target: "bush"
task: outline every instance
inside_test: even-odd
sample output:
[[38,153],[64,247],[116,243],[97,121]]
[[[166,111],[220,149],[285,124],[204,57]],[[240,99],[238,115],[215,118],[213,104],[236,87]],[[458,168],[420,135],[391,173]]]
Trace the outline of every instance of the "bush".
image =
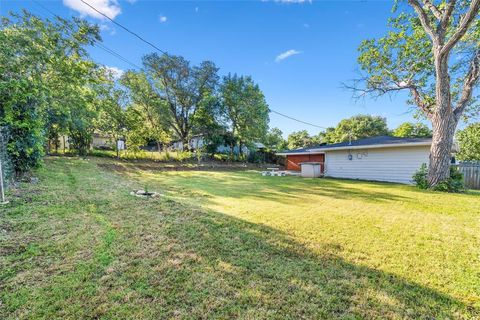
[[450,177],[446,180],[436,185],[433,189],[437,191],[450,192],[454,193],[458,192],[462,192],[465,188],[464,185],[463,174],[455,167],[451,166],[450,169]]
[[229,159],[229,155],[227,154],[221,153],[217,153],[219,154],[214,154],[213,159],[218,161],[227,162]]
[[[438,191],[455,193],[456,192],[463,192],[464,188],[463,174],[455,167],[451,166],[450,169],[450,177],[446,180],[441,182],[434,187],[433,190]],[[424,162],[421,166],[419,170],[415,172],[412,178],[416,186],[421,189],[427,189],[430,187],[427,179],[428,171],[427,166]]]
[[412,178],[416,186],[421,189],[428,189],[428,187],[429,187],[427,178],[428,172],[427,165],[424,163],[423,163],[420,168],[420,169],[416,171]]

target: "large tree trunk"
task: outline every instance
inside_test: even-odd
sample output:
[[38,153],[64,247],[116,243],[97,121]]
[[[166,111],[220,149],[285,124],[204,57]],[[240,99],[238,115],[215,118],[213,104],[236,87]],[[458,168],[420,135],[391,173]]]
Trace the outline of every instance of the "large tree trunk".
[[449,116],[445,116],[435,115],[432,119],[433,132],[432,143],[430,151],[430,157],[428,173],[428,181],[430,186],[434,186],[443,181],[449,178],[450,170],[451,155],[453,144],[455,130],[458,122],[452,112]]
[[431,187],[435,186],[439,183],[449,178],[450,166],[450,162],[454,136],[456,127],[458,122],[454,114],[452,106],[450,80],[448,65],[448,55],[442,55],[439,48],[434,48],[436,80],[436,106],[431,115],[430,119],[432,123],[432,133],[433,133],[428,173],[428,182]]
[[188,137],[186,136],[185,135],[182,139],[182,148],[183,150],[181,151],[188,151],[190,150],[189,141]]

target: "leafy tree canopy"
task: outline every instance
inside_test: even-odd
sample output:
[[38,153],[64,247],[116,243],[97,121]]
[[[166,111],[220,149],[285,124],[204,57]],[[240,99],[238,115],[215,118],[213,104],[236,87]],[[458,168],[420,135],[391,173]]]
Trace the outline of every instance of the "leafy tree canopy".
[[422,123],[405,122],[400,125],[394,130],[393,129],[392,135],[396,137],[403,137],[414,138],[431,137],[432,133],[428,126]]
[[350,139],[354,140],[383,135],[388,135],[389,131],[387,126],[386,119],[379,116],[365,115],[357,115],[350,118],[341,120],[336,127],[327,129],[321,136],[322,142],[327,143],[335,143],[347,141]]
[[91,93],[99,74],[96,65],[87,58],[86,47],[99,39],[98,28],[80,19],[66,20],[59,18],[53,21],[39,18],[23,10],[22,14],[15,14],[2,18],[0,26],[0,125],[8,127],[11,133],[8,149],[18,175],[40,164],[47,136],[55,139],[68,128],[79,128],[84,119],[76,116],[87,114],[83,110],[91,108],[93,100]]
[[287,137],[287,141],[288,149],[297,149],[312,146],[313,142],[312,138],[306,130],[303,130],[299,131],[293,132]]
[[229,75],[224,78],[220,90],[220,95],[222,107],[228,123],[231,129],[233,137],[241,144],[246,145],[263,140],[268,130],[269,114],[269,109],[264,96],[258,85],[254,83],[251,77],[233,75]]
[[464,129],[457,132],[457,138],[459,145],[459,151],[456,156],[458,160],[469,161],[480,161],[480,123],[475,123],[468,126]]
[[196,66],[191,66],[189,61],[180,56],[174,56],[165,54],[161,56],[155,53],[144,56],[143,61],[148,79],[160,99],[165,102],[168,113],[166,120],[175,133],[182,142],[186,144],[194,131],[195,119],[197,111],[202,107],[206,106],[205,99],[210,99],[218,84],[218,69],[212,61],[205,61]]
[[[404,90],[409,93],[408,103],[415,105],[419,113],[432,122],[432,140],[428,170],[428,184],[432,188],[450,179],[450,154],[452,150],[455,131],[460,120],[478,114],[480,104],[477,90],[480,80],[480,22],[478,18],[480,8],[480,0],[409,0],[395,2],[395,16],[389,20],[389,29],[386,35],[377,39],[370,39],[363,41],[359,48],[360,53],[358,61],[362,71],[362,77],[354,82],[353,87],[358,98],[368,94],[376,97]],[[407,2],[409,7],[403,7]]]
[[287,148],[287,143],[283,137],[283,133],[280,129],[275,127],[276,128],[271,128],[267,133],[263,142],[268,149],[277,151],[278,150],[282,150]]

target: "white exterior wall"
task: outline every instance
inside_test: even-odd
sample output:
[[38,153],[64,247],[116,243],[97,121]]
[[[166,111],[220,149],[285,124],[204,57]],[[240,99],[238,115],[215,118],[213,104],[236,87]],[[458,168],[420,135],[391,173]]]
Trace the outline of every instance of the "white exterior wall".
[[[325,151],[325,176],[354,179],[384,181],[411,184],[412,176],[420,167],[423,162],[428,164],[430,146],[413,146],[411,147],[393,147],[365,149]],[[347,159],[350,153],[352,156],[352,160]]]

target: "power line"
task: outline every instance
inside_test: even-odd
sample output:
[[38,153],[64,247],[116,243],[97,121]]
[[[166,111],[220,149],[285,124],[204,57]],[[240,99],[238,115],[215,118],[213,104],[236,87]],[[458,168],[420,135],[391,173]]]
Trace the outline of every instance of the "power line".
[[141,69],[143,68],[130,61],[118,53],[102,44],[102,43],[95,41],[93,45],[100,49],[101,49],[121,60],[137,69]]
[[83,3],[99,14],[103,16],[109,20],[116,25],[133,35],[145,43],[149,45],[161,53],[166,55],[168,56],[167,52],[159,48],[155,45],[149,41],[145,39],[136,33],[137,32],[132,31],[126,27],[119,23],[115,21],[111,18],[102,12],[97,9],[93,6],[87,2],[83,0],[79,0]]
[[[100,49],[101,49],[106,52],[121,60],[137,69],[141,69],[143,68],[139,66],[121,55],[114,50],[106,46],[98,40],[94,40],[93,45]],[[39,2],[35,0],[33,0],[35,3],[45,10],[58,19],[63,19],[58,15],[56,14],[52,11]]]
[[325,127],[324,127],[314,124],[304,121],[300,120],[284,114],[271,109],[270,107],[269,110],[269,111],[276,114],[284,117],[297,122],[308,125],[322,129],[329,129]]
[[[150,42],[146,40],[134,32],[117,22],[112,19],[102,12],[83,0],[79,0],[83,3],[88,6],[93,10],[110,20],[110,21],[128,32],[149,45],[160,52],[164,54],[168,55],[168,53],[160,49],[156,46]],[[97,41],[93,43],[99,48],[111,54],[121,60],[131,65],[136,68],[143,69],[127,59],[120,54],[109,48]],[[321,126],[301,120],[295,118],[284,114],[269,108],[269,112],[274,113],[281,116],[294,121],[314,127],[322,129],[328,129],[325,127]],[[44,6],[37,1],[33,0],[36,3],[56,17],[60,19],[60,17]]]

